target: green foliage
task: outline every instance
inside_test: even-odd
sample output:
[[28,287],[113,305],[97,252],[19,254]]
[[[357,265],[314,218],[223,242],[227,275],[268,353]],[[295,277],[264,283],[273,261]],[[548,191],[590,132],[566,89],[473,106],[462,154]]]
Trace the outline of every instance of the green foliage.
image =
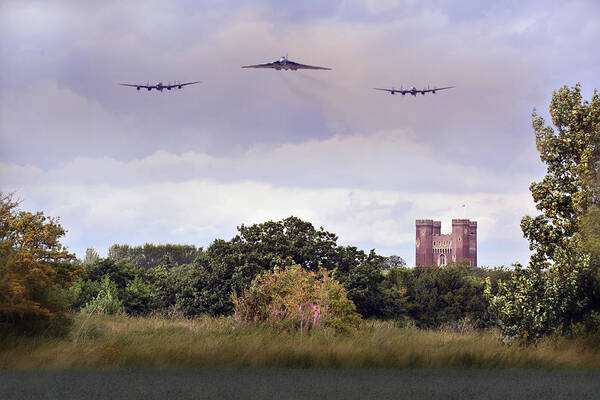
[[266,272],[258,276],[249,288],[240,296],[232,294],[236,319],[244,323],[262,323],[274,328],[287,330],[292,329],[305,330],[329,328],[338,333],[349,333],[355,331],[360,321],[354,305],[346,296],[345,291],[341,285],[330,277],[327,271],[321,270],[319,274],[313,271],[308,271],[298,265],[288,267],[283,270],[277,267],[271,272]]
[[580,232],[582,244],[582,248],[591,255],[595,263],[597,258],[600,258],[600,206],[592,205],[588,210],[586,214],[584,215],[580,224]]
[[482,276],[491,273],[480,268],[458,265],[450,265],[446,267],[417,267],[413,269],[400,269],[395,272],[396,277],[406,289],[406,305],[409,315],[418,327],[427,328],[435,328],[467,318],[475,323],[479,327],[485,327],[492,324],[487,309],[487,302],[483,296],[484,280]]
[[[580,226],[580,234],[583,251],[589,255],[589,273],[585,285],[585,292],[588,296],[589,321],[584,321],[583,325],[588,326],[594,326],[593,321],[599,320],[597,316],[600,311],[600,207],[594,204],[589,209],[582,219]],[[589,329],[600,338],[600,325],[597,325],[595,329]]]
[[534,268],[522,268],[519,264],[515,264],[515,270],[511,279],[504,282],[499,282],[497,293],[493,296],[491,292],[491,284],[487,284],[485,294],[490,300],[490,309],[499,318],[499,325],[504,335],[529,341],[538,339],[544,335],[551,334],[575,321],[571,319],[584,307],[585,295],[582,293],[589,270],[587,260],[580,260],[573,266],[556,265],[546,271]]
[[160,266],[171,267],[189,264],[202,252],[201,248],[197,249],[194,245],[164,244],[157,245],[146,243],[145,245],[132,247],[126,244],[123,245],[115,244],[110,247],[108,251],[108,258],[116,262],[127,259],[140,268],[154,268]]
[[0,325],[7,329],[28,330],[25,326],[38,330],[51,325],[57,326],[67,306],[64,291],[78,275],[81,270],[73,255],[60,243],[60,239],[65,233],[57,218],[46,217],[42,212],[33,213],[17,210],[18,202],[12,199],[12,194],[0,194]]
[[535,217],[525,216],[520,224],[533,252],[529,267],[524,269],[517,265],[513,279],[499,285],[498,292],[495,296],[488,290],[493,311],[498,315],[504,334],[515,337],[536,338],[560,329],[569,330],[572,325],[587,319],[598,306],[598,293],[594,288],[597,277],[597,262],[594,254],[595,244],[594,233],[598,227],[595,207],[600,206],[599,172],[600,164],[600,97],[595,90],[590,102],[582,100],[580,85],[570,88],[564,87],[553,94],[549,112],[557,131],[545,125],[543,118],[533,112],[533,127],[541,160],[547,165],[547,172],[542,182],[534,182],[530,187],[537,209],[542,213]]
[[401,257],[396,255],[392,255],[390,256],[385,258],[385,263],[380,267],[384,270],[389,270],[393,268],[401,268],[406,267],[406,261]]
[[600,162],[600,98],[595,90],[591,102],[582,100],[580,85],[573,88],[563,87],[558,92],[554,92],[550,106],[550,114],[557,131],[548,126],[544,126],[544,119],[533,112],[533,126],[541,159],[547,166],[547,172],[542,182],[534,182],[530,187],[537,208],[542,214],[534,218],[526,216],[522,219],[521,225],[525,236],[529,239],[531,248],[535,252],[531,260],[531,267],[541,269],[549,266],[551,262],[569,262],[578,250],[577,241],[572,240],[579,227],[581,218],[597,198],[597,185]]
[[123,304],[118,295],[118,290],[116,284],[110,280],[108,276],[105,276],[100,286],[100,289],[96,297],[85,305],[82,310],[88,313],[100,313],[112,315],[120,313],[123,311]]
[[338,281],[344,285],[348,293],[348,298],[356,304],[358,312],[364,317],[373,317],[386,318],[393,317],[393,315],[385,315],[384,313],[394,307],[387,302],[395,299],[386,297],[383,285],[385,279],[381,272],[382,268],[386,261],[384,257],[378,255],[372,250],[368,255],[363,251],[351,246],[338,248],[337,262],[337,266],[334,271],[334,276]]
[[368,254],[354,247],[343,247],[336,244],[337,236],[321,228],[317,230],[309,223],[294,217],[290,217],[281,221],[238,227],[239,234],[229,241],[215,240],[193,263],[189,282],[192,286],[184,290],[191,296],[185,296],[186,309],[197,314],[208,313],[212,315],[230,314],[233,310],[232,294],[240,295],[251,283],[257,275],[272,270],[277,266],[284,266],[296,263],[311,271],[318,271],[320,267],[332,271],[336,279],[342,283],[348,293],[348,297],[355,303],[358,311],[364,317],[394,318],[396,312],[401,312],[397,306],[396,292],[383,290],[384,278],[380,271],[386,260],[372,251]]
[[79,310],[94,304],[102,299],[106,300],[107,296],[119,303],[123,311],[130,315],[143,315],[152,312],[165,312],[171,307],[175,306],[178,300],[178,293],[182,291],[181,267],[176,267],[169,270],[165,267],[159,267],[148,269],[137,267],[126,259],[116,262],[110,259],[102,259],[86,267],[86,276],[76,281],[69,291],[69,296],[74,310]]
[[398,322],[407,322],[408,318],[408,297],[406,288],[404,284],[403,272],[409,270],[405,267],[393,267],[390,269],[386,270],[381,286],[385,299],[383,307],[379,312],[383,319],[392,319]]
[[74,282],[72,286],[68,289],[67,294],[72,309],[77,311],[82,309],[85,305],[93,300],[97,296],[100,291],[101,285],[101,280],[91,280],[80,278]]
[[83,260],[83,264],[87,264],[86,265],[95,263],[96,262],[100,259],[100,257],[98,253],[95,249],[91,248],[87,248],[86,251],[85,256]]

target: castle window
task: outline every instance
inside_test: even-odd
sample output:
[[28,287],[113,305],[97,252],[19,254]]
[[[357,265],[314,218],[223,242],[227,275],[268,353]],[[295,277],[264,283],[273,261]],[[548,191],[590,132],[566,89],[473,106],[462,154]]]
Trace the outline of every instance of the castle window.
[[446,259],[444,254],[441,254],[439,258],[439,265],[441,266],[445,266],[446,264]]

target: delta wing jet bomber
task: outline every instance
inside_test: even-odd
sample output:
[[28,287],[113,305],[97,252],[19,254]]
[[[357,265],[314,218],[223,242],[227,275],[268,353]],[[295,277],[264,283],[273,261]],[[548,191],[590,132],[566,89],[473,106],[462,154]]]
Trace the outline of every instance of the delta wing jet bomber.
[[174,82],[173,84],[169,83],[165,85],[161,82],[157,82],[155,85],[150,85],[149,82],[145,85],[143,84],[133,84],[121,83],[118,85],[133,87],[137,88],[138,92],[142,88],[150,91],[154,89],[161,92],[165,89],[169,91],[173,89],[181,89],[186,86],[196,84],[202,81],[194,81],[192,82]]
[[425,89],[417,89],[413,87],[409,89],[402,89],[402,86],[400,89],[390,88],[392,89],[384,88],[374,88],[375,90],[386,91],[393,95],[397,93],[401,93],[403,95],[410,94],[415,96],[419,93],[423,95],[430,92],[434,94],[436,93],[436,91],[454,88],[454,86],[445,87],[439,88],[435,87],[432,89],[429,88]]
[[262,64],[242,66],[241,68],[270,68],[278,70],[290,70],[294,71],[299,69],[322,70],[331,70],[331,68],[301,64],[293,61],[289,60],[287,55],[283,56],[278,60],[273,62]]

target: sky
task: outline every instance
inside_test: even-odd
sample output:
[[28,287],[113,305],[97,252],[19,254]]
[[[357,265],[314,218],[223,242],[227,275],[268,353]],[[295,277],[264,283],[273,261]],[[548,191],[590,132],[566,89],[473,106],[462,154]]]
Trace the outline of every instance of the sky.
[[[58,216],[67,233],[62,242],[81,258],[90,246],[104,256],[110,244],[179,243],[207,247],[216,238],[230,240],[238,226],[297,216],[338,235],[338,243],[402,257],[412,266],[415,259],[415,218],[442,220],[442,233],[450,233],[452,218],[478,220],[478,265],[493,266],[527,263],[530,252],[519,226],[522,216],[537,214],[528,186],[543,177],[545,169],[536,150],[530,115],[535,107],[548,121],[548,106],[554,90],[580,82],[586,99],[600,86],[598,40],[600,36],[599,1],[546,1],[358,0],[283,2],[274,0],[186,1],[4,1],[0,1],[0,191],[17,193],[22,209]],[[284,71],[240,69],[242,65],[270,62],[286,54],[296,62],[331,67],[332,71]],[[117,83],[169,82],[200,80],[200,84],[169,92],[137,91]],[[375,87],[449,86],[457,87],[425,96],[394,96],[371,89]]]

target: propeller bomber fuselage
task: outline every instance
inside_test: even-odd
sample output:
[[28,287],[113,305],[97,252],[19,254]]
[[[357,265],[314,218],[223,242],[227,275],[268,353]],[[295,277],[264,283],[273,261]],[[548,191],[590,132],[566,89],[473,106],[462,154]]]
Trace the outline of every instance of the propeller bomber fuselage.
[[120,83],[119,85],[125,86],[134,87],[139,91],[141,88],[146,89],[150,91],[154,89],[161,92],[165,89],[169,91],[173,89],[181,89],[188,85],[198,84],[202,81],[185,82],[183,83],[176,80],[173,84],[169,83],[165,85],[161,82],[157,82],[155,85],[150,85],[149,82],[145,84],[134,84]]

